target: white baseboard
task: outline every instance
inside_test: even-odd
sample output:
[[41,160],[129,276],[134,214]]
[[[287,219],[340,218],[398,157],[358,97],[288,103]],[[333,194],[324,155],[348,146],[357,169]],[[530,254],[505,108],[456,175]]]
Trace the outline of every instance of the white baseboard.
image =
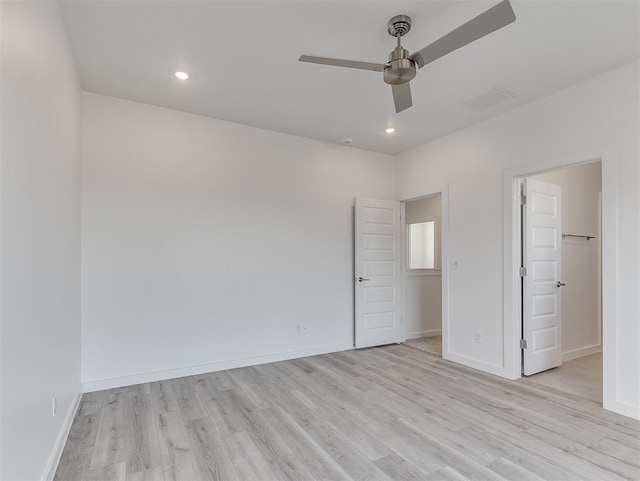
[[603,408],[610,411],[635,419],[640,420],[640,406],[618,401],[609,402],[605,399],[603,403]]
[[407,340],[425,337],[433,337],[442,335],[442,331],[443,330],[440,329],[436,330],[431,330],[423,331],[411,332],[406,334],[406,338]]
[[443,346],[443,359],[455,362],[474,369],[508,379],[513,380],[517,378],[510,375],[507,371],[504,366],[490,363],[458,354],[446,351],[445,346]]
[[336,344],[338,345],[323,346],[271,354],[235,359],[182,367],[165,370],[141,373],[123,376],[87,381],[83,382],[83,392],[89,392],[146,383],[225,370],[293,359],[353,349],[353,344]]
[[42,479],[44,481],[53,481],[58,465],[72,425],[79,407],[82,394],[80,390],[74,398],[68,410],[48,462],[45,469]]
[[597,353],[602,352],[602,344],[597,344],[599,345],[594,345],[576,349],[565,352],[562,353],[562,361],[565,362],[582,357]]

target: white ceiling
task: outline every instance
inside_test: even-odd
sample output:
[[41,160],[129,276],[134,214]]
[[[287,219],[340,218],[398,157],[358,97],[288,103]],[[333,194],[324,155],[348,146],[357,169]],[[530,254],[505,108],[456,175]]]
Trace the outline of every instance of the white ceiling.
[[[516,22],[421,69],[412,84],[414,107],[397,115],[394,111],[390,87],[384,84],[381,73],[300,63],[297,59],[301,53],[384,63],[395,42],[386,32],[386,20],[399,12],[412,16],[414,26],[402,42],[411,51],[418,50],[498,2],[494,1],[309,1],[62,1],[63,13],[84,90],[335,143],[351,136],[355,147],[392,154],[398,153],[521,105],[598,74],[639,58],[639,1],[589,1],[512,1]],[[479,112],[461,104],[497,85],[519,94],[519,98]],[[183,83],[172,77],[175,70],[186,70],[192,78]],[[398,129],[392,136],[383,132],[388,125]]]

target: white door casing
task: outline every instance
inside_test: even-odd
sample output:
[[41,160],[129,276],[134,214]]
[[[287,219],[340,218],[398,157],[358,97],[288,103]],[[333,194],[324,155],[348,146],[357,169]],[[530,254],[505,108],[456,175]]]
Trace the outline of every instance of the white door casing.
[[355,214],[355,347],[360,348],[401,342],[402,333],[401,318],[401,225],[400,202],[374,199],[356,199]]
[[524,210],[523,257],[526,270],[523,285],[523,337],[525,341],[523,373],[529,375],[559,366],[562,362],[561,334],[561,186],[541,182],[526,178],[523,184],[526,201]]

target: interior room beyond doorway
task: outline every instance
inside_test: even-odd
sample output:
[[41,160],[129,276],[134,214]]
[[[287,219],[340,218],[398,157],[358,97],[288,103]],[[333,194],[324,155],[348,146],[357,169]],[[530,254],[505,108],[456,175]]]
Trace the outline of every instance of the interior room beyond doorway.
[[438,356],[442,356],[442,195],[439,193],[431,196],[405,202],[404,207],[405,230],[404,289],[404,304],[403,315],[406,344]]

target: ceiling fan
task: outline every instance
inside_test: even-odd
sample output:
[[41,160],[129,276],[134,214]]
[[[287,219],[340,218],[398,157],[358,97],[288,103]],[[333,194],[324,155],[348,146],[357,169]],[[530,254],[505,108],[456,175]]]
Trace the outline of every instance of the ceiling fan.
[[300,56],[299,61],[327,65],[383,72],[384,82],[391,85],[396,113],[398,113],[412,106],[412,100],[409,82],[415,77],[418,69],[457,49],[483,37],[515,21],[516,17],[508,0],[504,0],[422,49],[412,54],[401,46],[401,37],[408,33],[411,28],[411,18],[406,15],[398,15],[393,17],[388,21],[387,30],[390,35],[397,38],[397,45],[389,55],[389,61],[383,64],[304,55]]

